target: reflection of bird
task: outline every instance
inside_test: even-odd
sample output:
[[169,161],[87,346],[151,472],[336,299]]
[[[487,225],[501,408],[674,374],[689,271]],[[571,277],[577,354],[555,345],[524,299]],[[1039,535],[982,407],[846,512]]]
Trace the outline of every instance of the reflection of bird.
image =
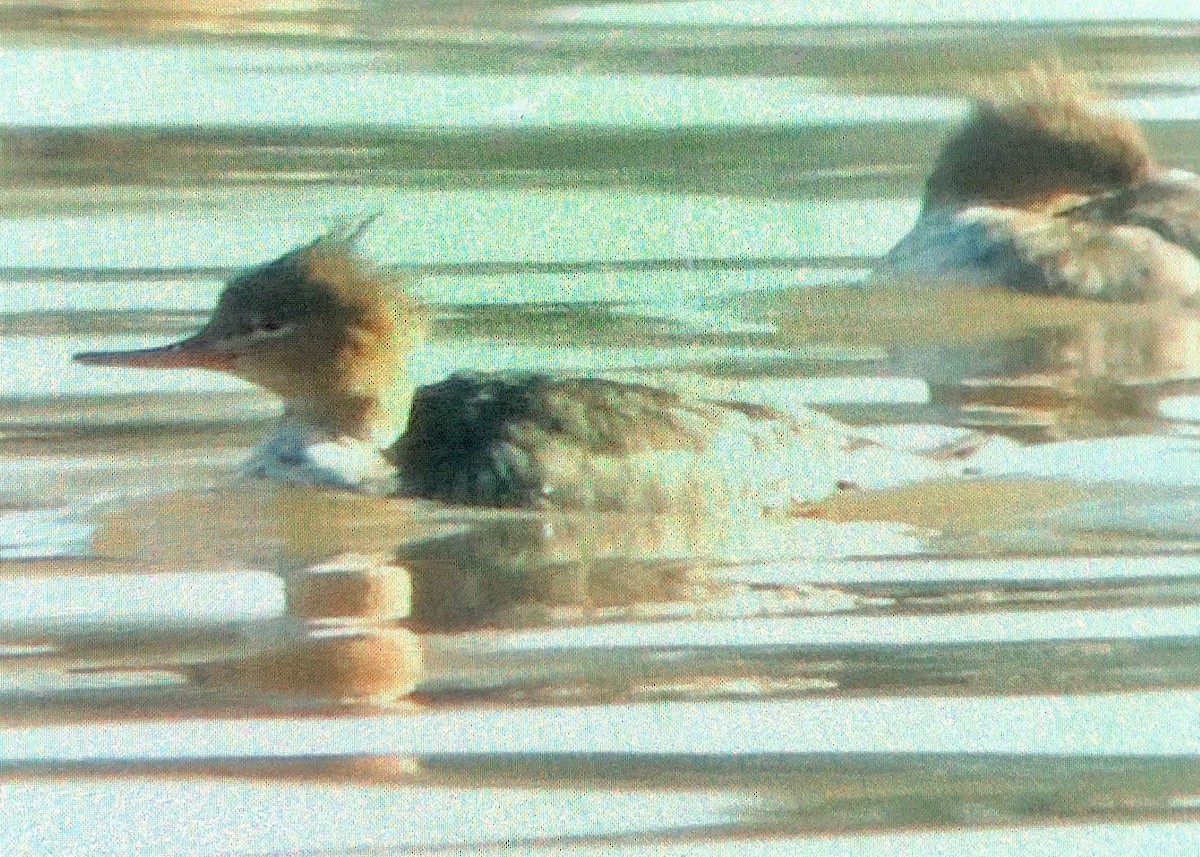
[[171,345],[137,351],[81,353],[75,359],[90,365],[222,370],[279,394],[286,404],[281,427],[257,451],[252,470],[298,481],[366,485],[382,482],[388,490],[424,497],[485,505],[661,510],[716,507],[765,508],[820,498],[834,489],[832,462],[838,436],[831,421],[815,415],[781,415],[759,405],[688,398],[657,388],[598,379],[556,379],[540,374],[456,374],[437,384],[414,389],[405,371],[411,353],[425,333],[421,309],[399,284],[359,256],[351,246],[362,227],[332,233],[234,279],[226,287],[210,320],[198,334]]
[[1118,300],[1191,299],[1200,289],[1200,177],[1184,171],[1163,169],[1152,160],[1140,130],[1128,119],[1098,113],[1080,86],[1054,69],[1029,71],[976,103],[967,121],[945,142],[926,185],[919,219],[910,232],[882,259],[876,272],[883,277],[916,281],[941,280],[1008,287],[1023,292]]
[[215,661],[188,665],[181,668],[196,685],[210,689],[238,693],[277,694],[352,702],[389,702],[412,692],[423,674],[423,654],[418,637],[407,629],[396,627],[374,627],[356,628],[337,627],[312,631],[286,640],[275,646],[251,650],[242,655]]

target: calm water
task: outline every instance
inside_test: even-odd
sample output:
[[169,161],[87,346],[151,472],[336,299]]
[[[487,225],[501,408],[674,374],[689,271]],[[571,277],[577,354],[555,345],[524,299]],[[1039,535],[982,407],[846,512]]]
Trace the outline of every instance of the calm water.
[[[1200,22],[1189,4],[1072,4],[962,3],[949,23],[899,4],[859,15],[792,2],[654,3],[182,3],[169,15],[118,2],[4,5],[0,12],[0,563],[0,847],[5,854],[1116,854],[1193,851],[1200,826],[1200,317],[978,293],[862,291],[868,265],[908,228],[937,140],[963,112],[965,82],[1052,55],[1089,72],[1120,109],[1138,117],[1165,163],[1200,169]],[[789,408],[813,402],[908,458],[864,446],[846,464],[849,489],[803,518],[761,520],[507,514],[246,482],[237,466],[275,418],[276,405],[239,382],[210,374],[93,370],[69,363],[73,351],[160,342],[196,328],[230,272],[271,258],[339,222],[379,211],[363,247],[383,264],[405,269],[436,312],[434,338],[414,369],[423,383],[457,368],[536,368],[634,378]],[[914,454],[959,446],[933,464]]]

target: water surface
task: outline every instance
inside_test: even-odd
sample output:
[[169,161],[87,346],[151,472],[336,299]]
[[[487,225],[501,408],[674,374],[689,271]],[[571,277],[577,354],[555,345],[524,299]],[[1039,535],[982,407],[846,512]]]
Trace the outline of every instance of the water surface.
[[[1196,168],[1197,30],[1189,6],[959,6],[952,22],[884,3],[860,13],[791,3],[183,3],[169,11],[115,1],[84,6],[12,3],[0,10],[0,357],[8,369],[0,383],[0,788],[6,852],[54,854],[658,853],[1123,853],[1183,849],[1197,839],[1200,655],[1196,317],[980,292],[863,290],[870,263],[909,227],[936,143],[963,111],[969,82],[1052,54],[1087,73],[1117,108],[1139,117],[1164,163]],[[237,468],[279,409],[244,383],[208,374],[94,370],[68,362],[74,351],[164,342],[199,326],[225,279],[339,223],[379,212],[362,246],[431,305],[434,336],[413,367],[420,383],[464,367],[601,374],[796,409],[813,404],[846,421],[866,442],[845,460],[845,490],[799,516],[756,520],[503,513],[246,481]]]

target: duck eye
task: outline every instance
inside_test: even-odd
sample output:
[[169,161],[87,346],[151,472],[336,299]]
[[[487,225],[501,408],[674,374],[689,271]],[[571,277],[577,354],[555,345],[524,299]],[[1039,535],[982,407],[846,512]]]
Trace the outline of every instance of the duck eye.
[[286,326],[283,322],[270,318],[264,318],[260,316],[251,316],[246,322],[243,329],[245,335],[252,335],[274,333],[283,330]]

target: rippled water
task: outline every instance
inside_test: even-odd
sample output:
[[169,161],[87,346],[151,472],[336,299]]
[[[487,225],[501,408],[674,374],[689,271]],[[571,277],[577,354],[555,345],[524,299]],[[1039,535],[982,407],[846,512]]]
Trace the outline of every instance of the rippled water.
[[[0,586],[0,841],[6,854],[746,854],[1118,854],[1192,850],[1200,788],[1200,432],[1197,317],[978,292],[862,291],[864,272],[909,225],[936,141],[962,112],[964,82],[1054,54],[1086,72],[1145,127],[1165,163],[1196,169],[1199,22],[1189,5],[1040,4],[959,5],[950,24],[901,5],[862,14],[797,3],[180,3],[169,9],[115,2],[4,4],[0,24]],[[278,406],[242,383],[210,374],[102,370],[69,363],[75,351],[159,342],[197,328],[230,272],[267,260],[339,222],[381,211],[363,246],[380,263],[405,269],[435,312],[434,339],[413,370],[422,383],[460,367],[542,369],[640,379],[788,408],[813,402],[906,458],[864,445],[847,462],[846,490],[794,520],[510,514],[245,481],[237,466],[270,425]]]

